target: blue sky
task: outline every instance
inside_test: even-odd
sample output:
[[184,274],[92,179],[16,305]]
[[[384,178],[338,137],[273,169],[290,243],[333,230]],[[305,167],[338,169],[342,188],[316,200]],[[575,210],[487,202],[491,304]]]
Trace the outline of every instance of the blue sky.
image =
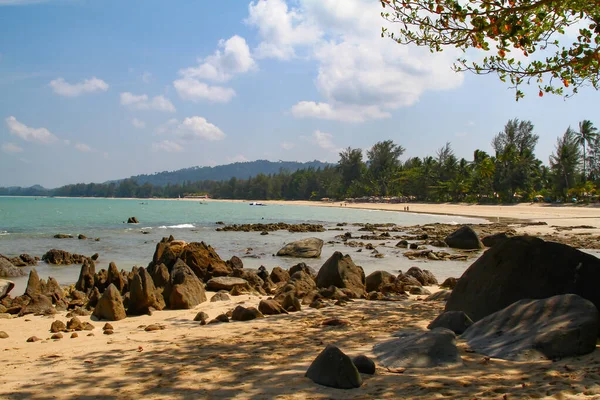
[[380,37],[382,22],[377,0],[255,0],[251,2],[182,1],[0,0],[0,186],[41,184],[50,187],[79,182],[101,182],[137,174],[258,159],[338,161],[338,151],[346,146],[368,148],[377,141],[391,139],[408,149],[403,157],[432,155],[449,140],[458,156],[470,160],[475,149],[491,152],[491,140],[511,117],[532,120],[540,139],[535,153],[546,164],[558,136],[585,118],[598,123],[598,92],[586,88],[569,100],[551,96],[538,97],[536,87],[529,88],[525,99],[515,103],[513,91],[494,77],[454,73],[449,69],[457,53],[453,51],[433,55],[423,49],[401,46]]

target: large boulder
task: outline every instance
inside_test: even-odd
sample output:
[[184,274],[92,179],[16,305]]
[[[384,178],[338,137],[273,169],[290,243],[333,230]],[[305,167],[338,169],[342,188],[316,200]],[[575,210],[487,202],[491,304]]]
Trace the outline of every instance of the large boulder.
[[500,232],[502,233],[497,233],[483,237],[481,240],[484,246],[488,247],[492,247],[513,236],[513,235],[506,232]]
[[365,275],[362,267],[355,265],[349,254],[344,256],[341,252],[336,251],[323,265],[319,271],[316,278],[316,285],[320,288],[326,288],[333,286],[343,289],[348,289],[354,298],[360,298],[365,296]]
[[121,294],[123,293],[125,286],[125,280],[114,262],[110,262],[108,269],[106,283],[107,285],[114,284]]
[[239,286],[249,288],[249,284],[245,279],[232,277],[218,277],[210,279],[207,283],[206,289],[211,291],[215,291],[224,290],[229,291],[233,289],[234,287]]
[[226,263],[216,252],[211,246],[203,242],[194,242],[186,245],[181,253],[180,257],[196,275],[197,277],[205,282],[214,277],[229,276],[233,270],[231,266]]
[[306,373],[305,376],[318,384],[325,386],[342,389],[348,389],[359,388],[362,384],[362,378],[358,370],[350,358],[334,345],[328,345],[317,357],[312,363]]
[[14,287],[15,286],[14,282],[8,280],[0,279],[0,300],[7,296]]
[[458,335],[462,334],[467,328],[473,324],[473,322],[464,312],[460,311],[446,311],[441,314],[437,317],[428,325],[427,329],[444,328],[449,329]]
[[95,263],[91,260],[85,260],[81,268],[78,280],[75,285],[76,290],[83,291],[81,292],[86,292],[94,287],[94,276],[96,272],[95,269]]
[[449,235],[444,240],[449,247],[459,249],[464,249],[468,250],[473,249],[481,249],[484,247],[482,243],[475,232],[471,227],[467,226],[463,226]]
[[25,272],[21,268],[14,266],[7,258],[0,257],[0,277],[18,277],[25,276]]
[[411,276],[418,280],[420,284],[424,286],[437,285],[438,282],[434,275],[430,271],[426,270],[422,270],[417,267],[412,267],[403,275],[407,276]]
[[114,321],[120,320],[126,318],[126,314],[121,295],[115,284],[110,284],[106,289],[98,301],[93,313],[93,316],[99,319]]
[[458,353],[455,334],[450,330],[442,328],[438,328],[428,332],[401,332],[395,335],[400,337],[375,345],[373,350],[376,355],[380,365],[390,368],[427,368],[452,365],[460,363],[461,359]]
[[263,315],[270,315],[285,314],[289,313],[282,307],[280,303],[275,300],[271,299],[261,300],[259,304],[258,309]]
[[293,294],[294,297],[298,299],[302,299],[310,293],[316,290],[316,285],[314,279],[309,275],[302,271],[298,271],[292,275],[286,284],[277,291],[275,298],[281,302],[286,296],[289,293]]
[[182,260],[178,260],[173,267],[171,274],[170,282],[165,289],[165,293],[164,297],[171,309],[190,309],[203,302],[207,301],[205,291],[202,283],[187,265]]
[[133,276],[130,286],[130,291],[129,306],[127,312],[131,315],[140,315],[149,313],[151,309],[162,310],[165,305],[161,294],[157,292],[150,274],[143,268],[139,268]]
[[232,312],[231,319],[235,321],[247,321],[252,320],[258,318],[263,318],[264,316],[260,311],[253,307],[248,307],[248,308],[238,305]]
[[600,259],[569,246],[527,236],[517,236],[508,239],[489,249],[463,273],[446,304],[446,311],[463,311],[475,322],[522,299],[541,299],[560,294],[573,293],[591,301],[600,308],[600,292],[597,287],[600,277]]
[[375,271],[366,277],[366,291],[369,292],[376,291],[380,291],[384,286],[389,285],[395,283],[396,277],[390,273],[386,271]]
[[519,361],[545,359],[553,359],[586,354],[595,350],[600,320],[598,310],[593,303],[575,294],[565,294],[539,300],[521,300],[480,320],[465,331],[461,338],[467,341],[470,348],[476,352],[497,358]]
[[49,264],[58,265],[62,265],[81,264],[88,258],[84,256],[77,254],[72,254],[66,251],[62,250],[55,249],[51,249],[42,256],[42,260]]
[[19,316],[30,314],[39,315],[55,315],[56,311],[52,303],[52,299],[42,294],[37,293],[27,297],[31,300],[19,311]]
[[316,238],[307,238],[287,244],[277,252],[277,256],[285,256],[301,258],[315,258],[320,257],[322,248],[324,243],[322,239]]
[[286,282],[288,281],[290,277],[290,273],[287,271],[282,269],[282,268],[278,266],[274,268],[273,269],[270,275],[271,280],[273,283]]

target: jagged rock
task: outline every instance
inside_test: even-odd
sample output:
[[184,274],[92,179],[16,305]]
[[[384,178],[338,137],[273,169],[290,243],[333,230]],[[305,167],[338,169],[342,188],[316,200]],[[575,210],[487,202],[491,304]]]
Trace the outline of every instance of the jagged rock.
[[278,266],[274,268],[273,269],[270,275],[271,280],[273,283],[286,282],[290,279],[290,274],[286,271],[281,268],[281,267]]
[[318,272],[311,267],[302,262],[295,265],[290,268],[289,273],[290,277],[299,271],[303,271],[305,273],[309,276],[315,278]]
[[438,328],[428,332],[400,332],[394,335],[400,337],[375,345],[373,351],[376,355],[380,365],[389,368],[427,368],[457,364],[461,362],[456,345],[455,335],[452,331],[442,328]]
[[14,282],[8,280],[0,279],[0,300],[7,296],[14,287],[15,286]]
[[225,277],[231,274],[233,269],[224,261],[221,258],[211,246],[203,242],[194,242],[186,245],[183,250],[180,257],[196,275],[197,277],[205,282],[214,277]]
[[25,292],[25,294],[31,297],[35,295],[42,294],[42,285],[38,274],[35,268],[32,268],[29,274],[28,280]]
[[34,294],[28,297],[31,299],[28,304],[21,309],[19,313],[19,316],[30,314],[39,315],[53,315],[57,312],[53,306],[52,301],[49,297],[41,294]]
[[211,291],[215,291],[224,290],[228,291],[232,290],[236,286],[249,287],[248,283],[245,279],[230,277],[217,277],[211,279],[207,282],[206,289]]
[[79,240],[86,240],[87,238],[85,235],[81,234],[79,234],[78,237]]
[[266,300],[261,300],[259,304],[258,309],[261,313],[265,315],[269,315],[288,314],[288,312],[282,307],[280,303],[272,299]]
[[539,300],[521,300],[476,322],[467,329],[462,336],[472,350],[496,358],[518,361],[561,358],[586,354],[595,350],[600,320],[598,310],[593,303],[575,294],[565,294]]
[[151,309],[162,310],[165,306],[164,300],[161,294],[157,292],[150,274],[143,268],[139,268],[136,272],[131,282],[129,306],[127,312],[131,315],[139,315],[148,314]]
[[171,309],[190,309],[207,300],[203,285],[198,278],[186,264],[182,260],[178,260],[173,267],[169,284],[165,290],[165,301],[168,297],[168,304]]
[[448,311],[444,312],[437,317],[428,325],[427,329],[444,328],[448,329],[460,336],[467,328],[473,324],[473,322],[464,312],[460,311]]
[[55,320],[51,325],[50,332],[55,333],[60,332],[67,331],[67,327],[66,327],[65,323],[59,320]]
[[110,261],[107,274],[106,284],[107,286],[111,284],[115,285],[115,286],[120,293],[123,293],[125,286],[125,282],[122,275],[119,271],[115,263]]
[[138,224],[139,222],[139,220],[135,217],[129,217],[127,221],[128,224]]
[[318,238],[307,238],[301,240],[290,243],[286,245],[281,249],[277,252],[277,256],[287,256],[301,258],[316,258],[320,256],[323,245],[323,240]]
[[396,278],[395,276],[386,271],[375,271],[366,277],[366,292],[380,291],[384,286],[395,283]]
[[560,294],[573,293],[591,301],[600,308],[600,294],[596,282],[600,281],[600,260],[592,255],[580,251],[569,246],[553,242],[546,242],[537,238],[525,236],[517,236],[504,241],[486,251],[481,257],[466,270],[459,280],[446,304],[446,311],[463,311],[475,322],[522,299],[541,299]]
[[110,284],[104,292],[98,302],[92,315],[97,318],[112,321],[120,320],[126,318],[126,315],[122,297],[117,288],[114,284]]
[[361,298],[366,296],[365,287],[365,277],[363,269],[359,266],[356,266],[349,255],[344,256],[341,252],[336,251],[323,265],[317,274],[316,283],[317,287],[322,288],[326,288],[332,285],[341,288],[349,289],[354,298]]
[[444,241],[448,244],[449,247],[459,249],[481,249],[484,247],[482,243],[475,232],[471,227],[467,226],[463,226],[457,230],[446,237]]
[[94,287],[94,276],[96,272],[95,269],[95,263],[92,261],[86,261],[82,265],[79,276],[78,280],[75,285],[76,289],[82,292],[86,292]]
[[374,361],[368,357],[364,355],[360,355],[353,358],[352,361],[355,366],[360,373],[370,374],[371,375],[375,374],[376,368]]
[[156,288],[165,288],[168,284],[170,277],[168,268],[163,263],[149,266],[147,270],[152,277],[154,284]]
[[42,256],[42,260],[49,264],[58,265],[62,265],[81,264],[88,258],[84,256],[77,254],[72,254],[66,251],[62,250],[55,249],[51,249],[46,253]]
[[325,386],[342,389],[346,389],[359,388],[362,384],[362,379],[358,370],[349,357],[343,353],[340,349],[333,345],[328,345],[317,357],[312,363],[306,373],[305,376],[318,384]]
[[231,319],[237,321],[245,321],[252,320],[258,318],[263,318],[264,316],[260,311],[253,307],[246,308],[240,305],[239,305],[233,310],[232,314]]
[[217,293],[211,297],[211,302],[228,301],[230,300],[230,298],[228,294],[223,292],[219,292]]

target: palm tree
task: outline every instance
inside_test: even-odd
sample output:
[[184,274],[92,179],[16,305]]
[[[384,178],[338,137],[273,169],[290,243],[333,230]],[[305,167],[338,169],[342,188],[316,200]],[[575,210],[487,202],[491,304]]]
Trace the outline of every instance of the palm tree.
[[586,144],[592,144],[598,136],[598,129],[594,126],[592,122],[588,120],[584,120],[579,123],[579,132],[575,132],[576,142],[578,145],[583,147],[583,167],[584,183],[587,179],[586,168]]

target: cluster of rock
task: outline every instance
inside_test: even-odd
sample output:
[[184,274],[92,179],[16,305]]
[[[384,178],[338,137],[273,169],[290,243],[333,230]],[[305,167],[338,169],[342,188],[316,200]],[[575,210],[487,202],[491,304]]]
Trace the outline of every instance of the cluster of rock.
[[76,254],[67,252],[67,251],[56,249],[51,249],[42,256],[42,261],[43,261],[49,264],[58,265],[63,265],[82,264],[86,261],[90,261],[90,258],[83,255]]
[[252,232],[270,232],[282,230],[286,230],[293,233],[304,232],[324,232],[325,228],[320,224],[310,224],[306,223],[296,224],[290,224],[282,222],[266,224],[259,223],[257,224],[234,224],[216,228],[216,231],[229,231]]
[[25,272],[20,267],[35,266],[39,260],[39,258],[31,256],[27,254],[22,254],[16,257],[10,258],[1,254],[0,255],[0,278],[14,277],[25,276]]

